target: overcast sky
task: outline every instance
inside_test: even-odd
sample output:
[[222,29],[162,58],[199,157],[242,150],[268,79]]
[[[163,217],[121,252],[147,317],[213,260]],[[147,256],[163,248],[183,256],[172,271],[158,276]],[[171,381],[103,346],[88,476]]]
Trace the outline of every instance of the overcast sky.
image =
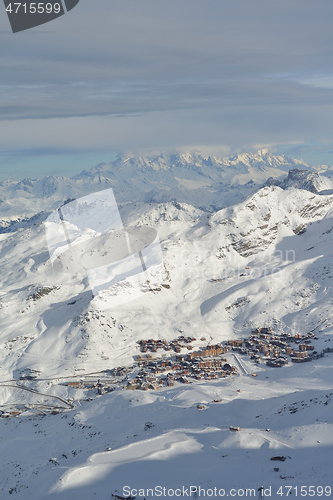
[[268,147],[273,151],[301,158],[314,165],[333,162],[333,1],[283,0],[274,1],[260,0],[80,0],[78,6],[62,17],[40,27],[12,35],[4,7],[0,5],[0,152],[1,178],[41,177],[48,174],[71,175],[100,162],[113,160],[115,153],[133,151],[142,154],[159,151],[196,150],[221,156]]

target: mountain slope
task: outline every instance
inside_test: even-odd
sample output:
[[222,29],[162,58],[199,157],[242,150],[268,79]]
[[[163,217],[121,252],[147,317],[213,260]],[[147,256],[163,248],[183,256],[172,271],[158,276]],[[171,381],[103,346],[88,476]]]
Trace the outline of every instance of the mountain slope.
[[[163,338],[172,340],[180,329],[188,335],[206,334],[215,341],[241,335],[247,335],[253,325],[279,323],[279,331],[297,331],[298,325],[307,321],[312,328],[323,319],[331,297],[326,271],[331,253],[331,212],[333,196],[316,195],[302,190],[285,191],[278,187],[265,187],[243,202],[211,215],[185,204],[168,203],[160,205],[134,204],[123,217],[127,223],[135,226],[147,224],[157,230],[162,245],[164,268],[164,284],[171,288],[160,288],[155,293],[149,292],[141,298],[124,304],[101,312],[95,307],[87,280],[79,276],[56,273],[49,260],[43,225],[39,223],[29,228],[2,235],[0,256],[2,264],[2,283],[0,319],[4,332],[3,343],[15,338],[16,356],[9,350],[1,365],[2,379],[11,379],[13,371],[30,367],[41,371],[46,376],[63,373],[64,368],[76,367],[91,371],[97,363],[103,368],[109,368],[116,353],[117,362],[130,362],[136,351],[136,341],[141,338]],[[246,298],[243,307],[233,306],[240,298]],[[38,295],[38,289],[49,288],[48,293]],[[47,363],[52,360],[60,360],[61,364],[54,366]],[[220,279],[219,283],[210,283],[211,279]],[[14,316],[18,318],[14,325],[10,319]],[[220,321],[224,329],[215,329]],[[113,293],[119,293],[116,284]]]
[[[93,299],[87,278],[79,275],[57,273],[50,263],[44,225],[46,213],[22,222],[9,222],[0,237],[1,288],[0,297],[0,389],[1,497],[29,500],[110,498],[111,493],[126,496],[130,494],[123,486],[145,490],[142,497],[153,496],[145,491],[158,485],[172,489],[195,486],[205,489],[225,489],[226,495],[241,499],[248,488],[256,498],[259,487],[272,488],[271,498],[279,498],[279,487],[287,495],[286,486],[291,485],[294,493],[315,486],[317,497],[331,486],[333,363],[332,352],[309,363],[289,363],[281,368],[272,368],[233,351],[225,354],[228,363],[239,367],[237,374],[217,379],[198,380],[152,390],[124,390],[115,382],[111,392],[103,394],[98,385],[100,378],[115,380],[112,368],[132,366],[140,351],[138,341],[144,339],[172,340],[181,335],[195,338],[194,349],[224,341],[248,338],[255,327],[271,327],[276,335],[296,335],[313,331],[315,350],[320,352],[332,344],[333,330],[332,301],[333,195],[323,194],[321,178],[296,173],[280,184],[251,189],[245,199],[232,199],[233,188],[229,186],[230,206],[214,211],[178,200],[145,203],[141,198],[121,205],[120,212],[125,226],[148,226],[156,229],[162,246],[164,272],[161,280],[134,301],[128,293],[128,302],[104,309]],[[57,199],[72,194],[71,187],[52,193],[44,209],[51,210]],[[113,286],[113,294],[126,294],[126,279]],[[76,180],[79,192],[89,187],[89,176]],[[94,171],[91,177],[105,187],[110,185]],[[241,162],[250,171],[252,158],[245,155]],[[124,385],[132,373],[120,370]],[[18,409],[20,416],[6,418],[5,414]],[[91,382],[90,386],[72,385],[82,379]],[[33,202],[32,186],[27,185],[27,197]],[[158,182],[168,184],[171,180],[158,174]],[[164,169],[155,160],[150,168]],[[285,461],[270,461],[274,457],[285,457]],[[129,194],[135,192],[135,181],[130,186]],[[141,187],[152,183],[150,175]],[[188,158],[181,159],[185,172]],[[240,431],[229,430],[229,426],[241,427]],[[189,174],[190,181],[201,173]],[[206,191],[207,200],[211,193],[209,186]]]

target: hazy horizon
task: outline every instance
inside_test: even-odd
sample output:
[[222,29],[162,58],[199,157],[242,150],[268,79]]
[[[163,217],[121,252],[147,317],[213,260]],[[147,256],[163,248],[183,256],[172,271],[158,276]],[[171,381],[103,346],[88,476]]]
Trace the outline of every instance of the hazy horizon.
[[[107,164],[112,162],[121,157],[150,157],[173,154],[190,154],[197,153],[205,158],[209,156],[217,158],[229,158],[239,154],[254,154],[261,150],[251,151],[241,151],[228,154],[214,154],[214,152],[195,150],[179,151],[150,151],[124,152],[95,155],[80,155],[80,162],[76,156],[75,165],[71,164],[72,155],[56,155],[50,156],[51,162],[46,162],[43,155],[38,156],[38,163],[32,171],[34,175],[30,174],[31,170],[27,168],[22,168],[15,171],[0,171],[0,182],[6,180],[20,181],[24,179],[38,180],[48,176],[54,176],[70,178],[103,163]],[[299,155],[292,155],[279,152],[268,151],[274,156],[282,155],[303,161],[313,168],[321,165],[312,164]],[[100,156],[100,161],[93,161]]]

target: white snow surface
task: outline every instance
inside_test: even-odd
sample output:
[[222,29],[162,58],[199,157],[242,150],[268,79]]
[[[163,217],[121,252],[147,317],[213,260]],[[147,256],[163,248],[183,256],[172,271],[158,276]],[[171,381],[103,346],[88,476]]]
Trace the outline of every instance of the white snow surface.
[[[181,384],[148,392],[118,390],[98,397],[92,390],[75,389],[62,384],[63,380],[131,364],[138,353],[138,340],[151,338],[171,340],[182,334],[206,339],[212,343],[248,337],[253,327],[270,326],[278,334],[315,332],[317,352],[333,344],[332,280],[333,224],[333,195],[296,186],[262,185],[275,169],[277,176],[293,167],[304,169],[299,161],[289,159],[287,169],[285,157],[273,157],[266,150],[257,155],[240,155],[230,160],[203,159],[192,155],[161,157],[150,162],[131,158],[124,163],[134,171],[138,164],[149,178],[151,168],[161,181],[176,160],[182,185],[197,198],[193,205],[182,200],[125,199],[134,193],[131,185],[120,210],[124,225],[147,225],[156,229],[162,246],[164,270],[162,282],[134,301],[129,297],[122,305],[101,310],[92,298],[88,280],[78,275],[56,273],[50,262],[43,221],[60,200],[78,195],[64,187],[68,180],[56,181],[47,201],[42,186],[42,181],[26,182],[25,193],[14,191],[14,182],[3,183],[3,193],[7,193],[6,232],[0,234],[1,275],[0,302],[1,348],[0,377],[0,403],[2,411],[8,411],[20,405],[31,405],[31,414],[0,420],[1,466],[0,499],[111,499],[111,493],[127,496],[128,488],[137,490],[136,498],[154,497],[146,490],[158,487],[169,489],[197,487],[211,489],[237,490],[236,498],[242,498],[242,490],[253,489],[258,498],[258,487],[271,488],[271,499],[282,498],[277,492],[281,486],[285,496],[288,484],[300,496],[301,487],[332,487],[333,415],[333,353],[305,364],[290,364],[278,369],[253,364],[247,356],[240,356],[246,372],[225,379]],[[230,185],[224,196],[231,202],[201,204],[197,190],[201,167],[207,179],[210,165],[212,170],[224,169],[229,182],[247,180],[255,169],[261,182],[246,193]],[[32,207],[46,212],[24,222],[11,222],[20,199],[32,211]],[[86,180],[110,170],[107,164],[76,177],[81,195],[88,191]],[[64,410],[58,415],[44,415],[35,409],[39,404],[51,405],[60,400]],[[113,287],[113,294],[127,294],[123,281]],[[38,374],[35,380],[19,380],[28,369]],[[210,184],[200,184],[204,200],[209,199]],[[269,460],[274,456],[287,456],[284,462]],[[229,425],[242,427],[240,432],[229,431]],[[102,189],[114,186],[103,180],[100,185]],[[187,179],[185,173],[190,162],[192,166]],[[205,409],[197,409],[197,403],[205,404]],[[172,498],[170,492],[161,498]],[[233,353],[226,355],[233,362]]]

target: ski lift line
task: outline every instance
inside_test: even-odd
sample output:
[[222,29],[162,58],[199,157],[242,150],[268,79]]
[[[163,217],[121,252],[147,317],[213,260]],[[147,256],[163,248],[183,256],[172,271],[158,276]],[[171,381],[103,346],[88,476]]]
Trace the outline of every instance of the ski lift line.
[[141,251],[138,252],[138,253],[141,263],[142,267],[144,272],[146,273],[147,269],[146,265],[144,261],[143,256]]
[[243,364],[237,355],[233,353],[234,358],[238,364],[241,369],[242,372],[246,375],[248,375],[248,373]]
[[37,408],[32,408],[28,410],[34,412],[35,412],[36,415],[40,414],[45,415],[47,414],[44,411],[40,410]]
[[32,393],[37,395],[46,397],[51,398],[57,399],[62,402],[68,406],[72,409],[74,409],[74,405],[67,401],[57,396],[52,395],[38,392],[23,386],[17,385],[8,385],[0,384],[0,386],[7,387],[17,388],[20,389],[25,390]]
[[151,292],[155,293],[152,288],[150,283],[149,276],[147,270],[147,269],[142,253],[141,249],[138,253],[142,267],[143,270],[146,278],[146,281]]
[[[106,376],[106,374],[105,370],[103,371],[93,372],[83,373],[71,375],[54,377],[50,378],[36,378],[32,380],[34,381],[49,381],[62,380],[76,378],[80,377],[78,378],[93,376],[97,375]],[[22,382],[22,379],[10,379],[12,380],[0,381],[0,386],[7,386],[8,383],[13,382]],[[110,378],[109,375],[108,378]]]
[[53,410],[57,410],[64,409],[63,406],[57,406],[45,404],[34,404],[33,407],[39,409]]
[[330,317],[325,319],[319,323],[316,327],[309,331],[311,333],[312,333],[318,328],[326,322],[333,318],[333,316]]

